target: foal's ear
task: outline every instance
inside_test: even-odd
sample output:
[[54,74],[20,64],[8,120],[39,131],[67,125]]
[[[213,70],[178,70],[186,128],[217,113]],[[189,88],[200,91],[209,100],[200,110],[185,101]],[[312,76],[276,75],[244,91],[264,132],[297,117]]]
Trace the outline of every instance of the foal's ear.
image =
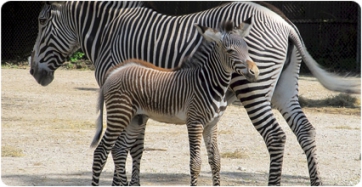
[[249,17],[249,18],[242,22],[239,26],[240,27],[237,27],[235,31],[242,37],[244,37],[248,36],[252,27],[252,17]]
[[208,27],[201,26],[198,24],[194,24],[194,25],[199,33],[203,36],[206,40],[211,42],[214,41],[216,42],[221,40],[221,34],[220,32]]

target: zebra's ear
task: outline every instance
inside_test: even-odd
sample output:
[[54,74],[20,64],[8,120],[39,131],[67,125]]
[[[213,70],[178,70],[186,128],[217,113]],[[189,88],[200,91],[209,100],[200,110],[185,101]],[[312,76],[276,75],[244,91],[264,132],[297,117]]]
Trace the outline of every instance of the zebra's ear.
[[61,4],[65,4],[65,2],[63,1],[47,1],[43,2],[43,4],[48,5]]
[[240,27],[237,27],[235,31],[237,31],[241,37],[245,37],[248,36],[252,27],[252,17],[249,18],[241,23],[239,26]]
[[194,24],[194,25],[199,33],[208,41],[217,41],[215,42],[220,41],[221,37],[221,33],[220,32],[208,27],[201,26],[198,24]]
[[65,4],[65,2],[63,1],[46,1],[45,0],[44,5],[48,6],[52,6],[52,9],[56,9],[55,8]]

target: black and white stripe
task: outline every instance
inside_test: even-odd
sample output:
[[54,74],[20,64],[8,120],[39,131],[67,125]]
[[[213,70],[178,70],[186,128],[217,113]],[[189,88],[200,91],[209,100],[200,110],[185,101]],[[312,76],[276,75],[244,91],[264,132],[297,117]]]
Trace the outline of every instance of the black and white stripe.
[[[92,144],[93,147],[98,143],[103,126],[103,101],[106,105],[107,113],[107,128],[101,141],[94,152],[93,173],[93,185],[99,185],[99,177],[109,153],[125,128],[135,120],[140,120],[138,116],[142,116],[166,123],[186,124],[188,129],[190,148],[190,163],[191,185],[197,185],[197,180],[201,167],[200,149],[201,141],[203,134],[209,157],[209,162],[213,171],[213,185],[220,185],[220,158],[218,152],[216,134],[216,124],[226,108],[227,104],[226,94],[233,72],[240,75],[253,74],[246,77],[254,77],[248,80],[256,81],[259,73],[256,65],[251,60],[248,54],[248,47],[238,32],[233,32],[231,21],[222,32],[200,26],[196,26],[205,39],[216,43],[206,42],[198,48],[194,56],[188,58],[186,64],[192,63],[196,65],[183,66],[172,70],[162,69],[143,61],[132,59],[118,65],[108,71],[105,81],[100,90],[99,104],[100,112],[97,125],[98,129]],[[113,184],[127,184],[127,179],[123,177],[125,173],[116,169],[125,168],[126,158],[115,160],[116,167]],[[118,140],[127,144],[133,143],[132,139],[137,138],[137,131],[127,134],[124,139]],[[249,29],[244,29],[243,33],[247,33]],[[250,27],[245,22],[244,27]],[[245,71],[241,69],[250,69]]]
[[[247,110],[254,126],[263,137],[271,154],[271,163],[269,184],[280,184],[284,142],[284,134],[271,111],[271,104],[275,105],[282,114],[297,137],[298,141],[307,156],[311,184],[316,185],[321,184],[316,157],[314,129],[300,108],[298,100],[298,76],[301,59],[305,62],[310,70],[326,88],[341,92],[360,93],[359,83],[346,81],[321,69],[306,50],[301,37],[297,29],[286,17],[275,13],[263,5],[249,2],[240,2],[228,3],[218,7],[194,14],[179,16],[169,16],[160,14],[148,8],[140,7],[138,3],[128,2],[68,2],[62,5],[46,5],[41,12],[39,19],[39,34],[30,60],[31,68],[30,72],[39,83],[45,86],[49,84],[53,79],[54,70],[63,62],[64,57],[80,46],[87,56],[96,66],[96,80],[101,86],[105,75],[109,68],[129,58],[138,58],[151,62],[159,67],[171,68],[179,66],[185,56],[193,55],[195,47],[200,45],[201,37],[192,26],[193,23],[199,23],[206,26],[216,28],[222,20],[233,20],[236,25],[252,15],[254,27],[245,39],[249,46],[249,53],[260,69],[259,82],[251,83],[241,76],[233,76],[231,83],[231,88]],[[143,136],[139,136],[134,145],[117,144],[125,150],[129,148],[137,159],[141,159],[143,146]],[[137,167],[133,169],[133,177],[138,177],[139,160],[134,162]],[[140,180],[132,178],[135,184]],[[143,123],[135,122],[143,127]]]

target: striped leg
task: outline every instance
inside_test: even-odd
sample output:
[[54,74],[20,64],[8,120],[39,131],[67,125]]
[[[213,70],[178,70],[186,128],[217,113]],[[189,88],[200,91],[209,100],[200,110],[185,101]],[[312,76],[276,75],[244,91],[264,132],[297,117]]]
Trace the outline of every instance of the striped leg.
[[133,164],[132,165],[132,177],[130,182],[130,186],[140,186],[140,181],[139,176],[140,178],[140,164],[142,156],[144,149],[144,140],[146,124],[148,118],[143,118],[141,124],[138,124],[139,129],[138,132],[138,136],[136,139],[136,141],[131,148],[130,153],[132,157]]
[[129,148],[126,142],[127,142],[126,133],[131,125],[129,125],[122,133],[118,138],[115,145],[112,150],[112,155],[115,166],[114,174],[113,179],[112,186],[128,186],[128,183],[126,173],[126,161],[129,149]]
[[316,152],[316,147],[315,138],[316,134],[314,128],[308,120],[302,110],[297,100],[293,100],[295,101],[290,101],[289,105],[287,106],[278,107],[279,111],[281,112],[294,133],[295,134],[300,145],[304,151],[307,158],[309,172],[311,185],[317,186],[322,184],[318,168],[318,164]]
[[[115,169],[114,174],[113,181],[112,185],[117,186],[121,185],[126,186],[128,185],[126,173],[126,161],[128,153],[130,149],[134,145],[137,140],[138,135],[139,136],[140,132],[144,132],[145,122],[144,124],[142,116],[138,115],[133,118],[131,122],[118,138],[116,143],[112,150],[112,155],[115,165]],[[139,162],[141,158],[137,158],[132,161],[138,163],[137,165],[134,162],[133,173],[137,173],[132,175],[132,180],[130,185],[139,185],[139,176]],[[133,158],[139,155],[134,154]],[[138,177],[134,177],[134,175],[137,176]],[[132,149],[131,154],[132,156]]]
[[214,186],[220,186],[220,156],[217,141],[217,126],[215,122],[215,125],[209,125],[204,129],[203,136],[206,147],[208,154],[208,160],[212,171],[213,183]]
[[[250,94],[244,94],[248,91],[248,88],[241,90],[237,90],[237,81],[230,85],[234,89],[238,99],[240,99],[250,118],[256,130],[260,133],[263,138],[265,142],[270,155],[270,159],[269,180],[268,185],[280,185],[282,169],[283,158],[286,136],[282,129],[281,129],[274,116],[271,109],[270,103],[265,96],[265,93],[259,94],[251,94],[253,96],[245,97]],[[240,85],[245,85],[244,83]]]
[[269,178],[268,185],[280,185],[282,169],[283,158],[285,141],[286,141],[286,137],[284,131],[280,127],[273,115],[269,102],[265,102],[252,106],[255,104],[243,104],[253,124],[256,129],[262,136],[265,142],[270,155],[270,159]]
[[197,184],[197,179],[201,170],[201,160],[200,153],[201,139],[203,131],[203,125],[199,124],[194,124],[188,123],[187,126],[188,130],[190,154],[190,167],[191,181],[190,185],[192,186],[196,186]]
[[120,135],[125,127],[129,124],[136,110],[130,105],[131,101],[129,97],[124,96],[120,96],[116,99],[112,99],[110,102],[106,102],[107,114],[107,128],[103,137],[101,141],[94,152],[92,171],[93,169],[92,185],[99,185],[99,178],[103,168],[105,164],[109,153],[115,144],[116,140]]
[[295,59],[297,55],[294,50],[292,57],[291,64],[283,71],[279,80],[275,91],[272,99],[272,103],[280,112],[286,120],[288,124],[296,136],[298,141],[300,145],[304,151],[307,158],[311,185],[322,185],[322,183],[319,172],[318,167],[318,163],[316,153],[315,130],[303,112],[298,101],[298,75],[300,64],[301,59]]

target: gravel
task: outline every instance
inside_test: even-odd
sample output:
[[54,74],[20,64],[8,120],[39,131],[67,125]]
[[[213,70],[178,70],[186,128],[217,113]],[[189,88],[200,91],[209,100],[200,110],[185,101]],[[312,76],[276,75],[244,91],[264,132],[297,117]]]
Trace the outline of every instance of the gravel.
[[[10,147],[22,153],[20,157],[1,157],[1,164],[2,183],[19,186],[26,185],[56,186],[71,185],[90,185],[93,150],[89,146],[95,132],[97,86],[93,71],[65,70],[56,70],[55,79],[48,87],[43,87],[37,84],[28,69],[2,69],[1,73],[2,83],[1,95],[2,99],[1,144],[3,151]],[[320,110],[313,108],[308,108],[303,111],[316,129],[317,135],[316,139],[319,167],[324,185],[355,185],[360,182],[361,166],[361,116],[342,113],[319,112]],[[221,158],[221,185],[230,186],[267,185],[269,164],[269,158],[266,147],[262,138],[253,127],[243,107],[238,105],[230,105],[219,123],[219,147],[222,154],[238,152],[242,154],[239,159]],[[141,164],[141,184],[150,186],[157,185],[189,185],[189,152],[186,126],[160,123],[150,120],[146,129],[145,150]],[[306,158],[295,137],[279,112],[274,110],[275,117],[287,135],[287,141],[284,156],[282,179],[282,185],[310,185],[307,167]],[[320,99],[337,94],[324,89],[313,77],[300,77],[300,95],[307,98]],[[210,168],[208,164],[206,151],[203,145],[201,152],[202,156],[202,171],[199,178],[199,185],[212,185]],[[110,156],[101,177],[101,185],[111,185],[113,173],[113,163]],[[127,162],[127,174],[131,173],[131,158]]]

